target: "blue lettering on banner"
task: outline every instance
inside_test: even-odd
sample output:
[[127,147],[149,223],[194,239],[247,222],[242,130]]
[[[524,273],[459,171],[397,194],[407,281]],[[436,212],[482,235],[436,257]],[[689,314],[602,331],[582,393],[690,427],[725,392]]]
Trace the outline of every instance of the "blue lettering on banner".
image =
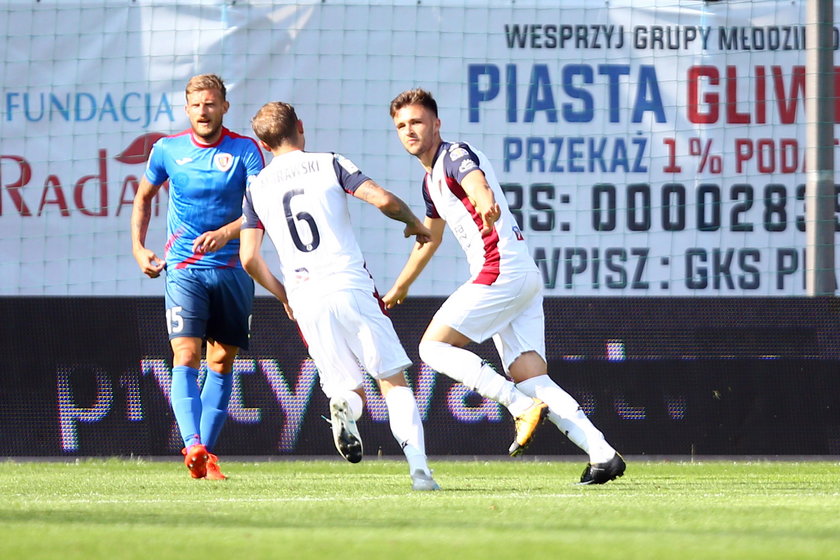
[[[565,122],[586,123],[594,121],[596,114],[603,114],[605,108],[609,123],[627,122],[640,123],[648,113],[658,123],[666,123],[666,116],[654,65],[650,65],[602,64],[595,66],[584,64],[568,64],[561,67],[559,85],[553,77],[547,64],[533,64],[528,75],[523,107],[519,105],[518,87],[519,67],[515,64],[504,65],[504,87],[502,87],[502,70],[498,64],[469,64],[468,71],[469,122],[480,122],[480,104],[498,100],[504,103],[507,122],[534,122],[538,113],[542,113],[548,123],[557,123],[561,118]],[[630,92],[629,115],[622,116],[621,81],[625,77]],[[558,103],[555,97],[555,90],[569,100]],[[606,107],[598,107],[599,103],[606,103]]]
[[519,137],[507,136],[503,138],[504,172],[510,172],[515,164],[524,164],[525,171],[529,173],[591,173],[596,172],[619,173],[647,173],[648,138],[641,135],[630,138],[597,136],[599,137],[565,137],[561,136],[545,137]]
[[6,91],[4,95],[5,121],[21,120],[29,122],[54,122],[58,121],[73,122],[103,121],[136,123],[144,127],[163,119],[173,123],[175,119],[172,105],[166,93],[156,94],[145,92],[106,93],[96,94],[89,92],[24,92]]

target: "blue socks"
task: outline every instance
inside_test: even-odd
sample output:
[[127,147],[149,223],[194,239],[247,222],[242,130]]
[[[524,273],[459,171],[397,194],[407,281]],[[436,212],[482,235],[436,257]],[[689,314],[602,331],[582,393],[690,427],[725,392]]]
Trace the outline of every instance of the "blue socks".
[[176,366],[172,368],[171,402],[178,426],[186,448],[202,442],[208,450],[212,450],[227,416],[227,410],[232,390],[233,374],[221,374],[208,368],[203,387],[200,391],[198,383],[199,371],[188,366]]
[[200,429],[202,436],[202,441],[211,452],[227,417],[227,411],[233,384],[233,373],[221,374],[208,368],[207,374],[201,394]]
[[174,414],[186,448],[198,443],[202,443],[199,428],[202,411],[202,406],[198,383],[198,370],[187,366],[176,366],[172,368],[171,401]]

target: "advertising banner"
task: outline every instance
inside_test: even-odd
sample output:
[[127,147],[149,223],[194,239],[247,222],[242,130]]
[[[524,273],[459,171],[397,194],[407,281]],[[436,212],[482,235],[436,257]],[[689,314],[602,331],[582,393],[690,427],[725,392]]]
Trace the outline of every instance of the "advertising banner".
[[[64,2],[38,3],[4,0],[0,5],[5,31],[0,38],[0,295],[136,296],[161,294],[163,286],[142,276],[131,256],[129,226],[132,199],[154,140],[188,128],[182,88],[192,74],[217,73],[227,81],[231,108],[224,123],[235,132],[250,134],[249,119],[266,100],[285,100],[295,105],[306,128],[308,149],[341,153],[420,212],[422,168],[400,146],[387,110],[392,97],[417,85],[432,91],[438,101],[444,139],[470,141],[490,157],[543,276],[547,296],[787,296],[804,294],[805,248],[805,2],[569,1],[553,4],[521,2],[319,2]],[[350,205],[369,266],[381,288],[390,287],[410,249],[397,225],[361,203]],[[466,264],[456,243],[449,239],[414,288],[415,296],[446,296],[467,277]],[[163,252],[167,194],[163,189],[150,227],[149,246]]]
[[[815,299],[715,298],[592,298],[549,299],[548,373],[571,394],[612,444],[626,455],[833,455],[840,453],[840,378],[837,374],[836,305]],[[178,455],[183,444],[169,403],[171,352],[162,330],[164,308],[157,298],[20,297],[0,299],[0,311],[13,322],[0,323],[0,364],[4,377],[0,393],[0,456]],[[328,401],[319,386],[317,374],[295,327],[275,300],[260,297],[255,304],[251,348],[238,356],[233,369],[233,391],[226,421],[215,452],[227,456],[329,456],[338,460],[328,422]],[[419,358],[416,347],[425,326],[441,302],[439,298],[413,298],[394,312],[393,321],[414,364],[407,372],[424,425],[427,451],[432,456],[505,456],[514,434],[512,418],[506,409],[427,367]],[[364,386],[368,403],[359,424],[368,460],[380,455],[398,459],[402,453],[390,430],[384,400],[369,376]],[[551,423],[544,423],[527,455],[587,457]],[[491,341],[475,349],[499,369]],[[58,338],[43,317],[58,325],[75,325]]]

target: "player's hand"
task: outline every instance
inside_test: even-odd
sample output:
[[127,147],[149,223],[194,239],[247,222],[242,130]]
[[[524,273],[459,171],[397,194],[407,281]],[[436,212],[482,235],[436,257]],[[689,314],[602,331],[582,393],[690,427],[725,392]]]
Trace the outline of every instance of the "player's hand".
[[383,302],[388,310],[397,305],[402,304],[408,294],[408,290],[404,288],[399,288],[395,286],[388,291],[383,298]]
[[296,321],[292,308],[290,307],[288,303],[283,303],[284,308],[286,313],[288,317],[291,321]]
[[158,278],[165,267],[165,262],[159,259],[153,251],[144,248],[134,252],[134,256],[142,272],[151,278]]
[[192,248],[194,253],[201,254],[217,251],[224,247],[228,240],[222,229],[210,231],[201,234],[194,240]]
[[494,203],[491,207],[482,213],[483,227],[481,231],[482,236],[491,232],[496,222],[501,217],[501,210],[498,203]]
[[421,246],[431,241],[432,239],[432,231],[422,223],[418,221],[414,223],[406,225],[404,229],[404,237],[407,238],[411,236],[415,236],[416,242]]

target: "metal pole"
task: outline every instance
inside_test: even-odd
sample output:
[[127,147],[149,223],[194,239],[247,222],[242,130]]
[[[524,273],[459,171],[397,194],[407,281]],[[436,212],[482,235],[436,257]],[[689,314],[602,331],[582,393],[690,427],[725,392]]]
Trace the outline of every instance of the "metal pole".
[[806,109],[807,117],[807,140],[806,157],[807,173],[806,196],[806,228],[807,250],[806,291],[809,296],[835,295],[835,251],[834,247],[835,229],[834,145],[833,38],[833,0],[808,0],[807,9]]

